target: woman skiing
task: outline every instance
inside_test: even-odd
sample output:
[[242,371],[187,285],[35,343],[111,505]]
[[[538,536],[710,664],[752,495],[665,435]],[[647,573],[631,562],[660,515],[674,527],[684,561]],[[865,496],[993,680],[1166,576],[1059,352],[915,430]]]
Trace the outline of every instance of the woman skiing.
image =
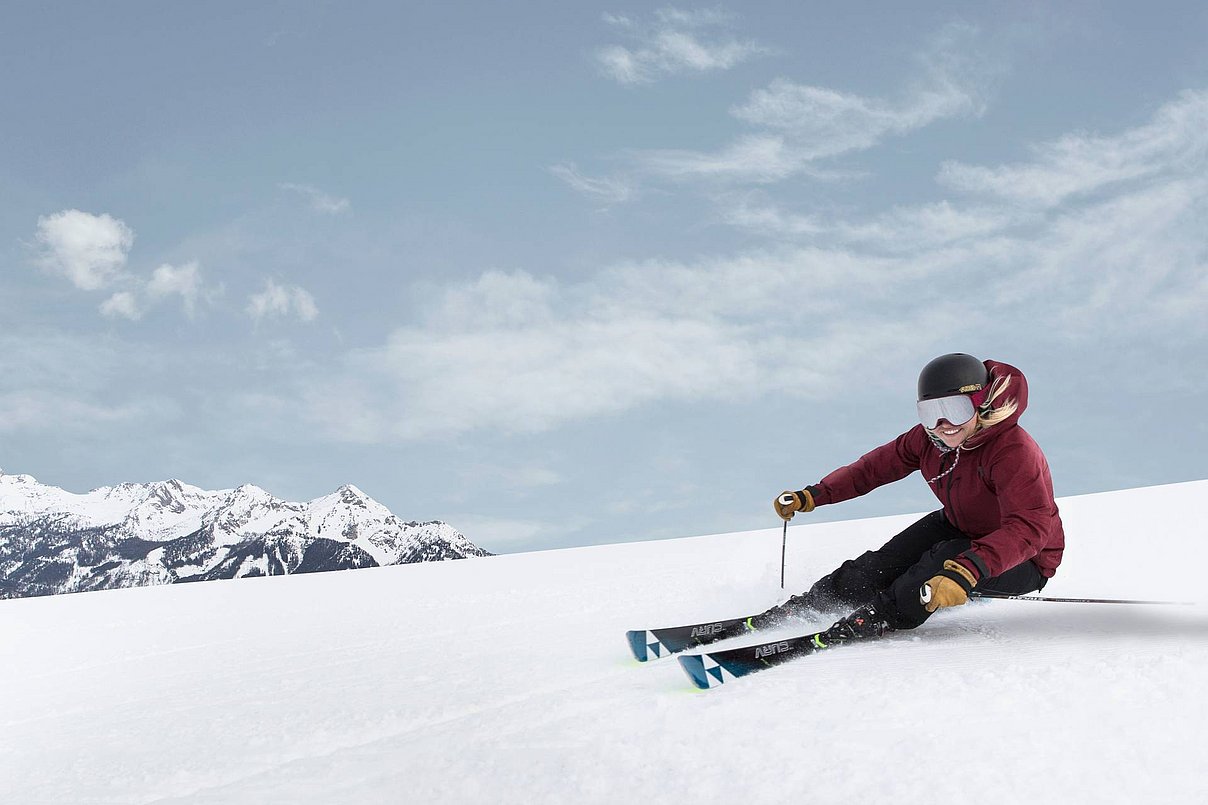
[[748,621],[748,628],[759,628],[805,612],[853,611],[826,631],[827,640],[839,641],[917,627],[939,608],[964,604],[973,588],[1018,595],[1042,589],[1062,560],[1064,537],[1048,464],[1037,443],[1017,424],[1029,400],[1027,382],[1019,370],[1009,365],[956,353],[938,357],[923,367],[918,380],[917,409],[921,423],[895,439],[799,491],[788,491],[777,497],[774,508],[784,521],[818,506],[846,501],[919,470],[943,506],[890,539],[883,547],[845,562],[806,592]]

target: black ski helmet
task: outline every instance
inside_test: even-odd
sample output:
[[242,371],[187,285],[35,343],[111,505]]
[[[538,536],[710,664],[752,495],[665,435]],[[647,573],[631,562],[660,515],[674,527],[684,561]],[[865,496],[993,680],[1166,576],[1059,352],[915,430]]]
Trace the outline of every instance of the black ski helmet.
[[951,353],[935,358],[923,367],[918,378],[918,401],[962,394],[969,394],[983,389],[989,382],[989,372],[981,361],[970,355],[962,353]]

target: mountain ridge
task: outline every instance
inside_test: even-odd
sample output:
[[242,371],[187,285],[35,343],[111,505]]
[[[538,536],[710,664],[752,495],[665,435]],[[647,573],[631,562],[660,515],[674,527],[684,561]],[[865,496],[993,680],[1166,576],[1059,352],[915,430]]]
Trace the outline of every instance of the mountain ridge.
[[228,490],[205,490],[176,479],[102,487],[80,494],[43,484],[28,475],[9,475],[0,470],[0,599],[126,587],[350,569],[490,556],[447,523],[404,521],[355,486],[346,483],[332,493],[304,503],[286,501],[251,483]]

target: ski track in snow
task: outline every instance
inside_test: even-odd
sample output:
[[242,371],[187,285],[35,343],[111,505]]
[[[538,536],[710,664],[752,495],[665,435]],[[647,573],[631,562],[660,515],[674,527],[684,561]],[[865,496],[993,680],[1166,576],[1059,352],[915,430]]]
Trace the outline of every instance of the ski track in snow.
[[[639,665],[628,656],[623,631],[753,613],[779,600],[780,530],[332,573],[101,592],[0,602],[0,688],[7,694],[0,720],[0,800],[7,802],[604,802],[670,797],[708,802],[771,797],[825,803],[892,802],[1205,802],[1208,796],[1202,764],[1208,720],[1208,609],[982,601],[939,614],[919,630],[818,654],[706,692],[695,692],[672,658]],[[1198,510],[1208,481],[1061,500],[1071,549],[1045,595],[1204,599],[1197,575],[1208,553]],[[878,545],[913,517],[794,526],[790,532],[788,588],[799,590],[849,556]]]

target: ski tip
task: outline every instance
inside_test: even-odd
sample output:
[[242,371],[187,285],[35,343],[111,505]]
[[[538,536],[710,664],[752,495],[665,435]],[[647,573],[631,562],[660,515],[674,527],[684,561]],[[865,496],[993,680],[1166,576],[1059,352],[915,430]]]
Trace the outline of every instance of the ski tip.
[[703,657],[696,655],[686,655],[678,658],[680,665],[688,676],[696,688],[703,689],[708,689],[710,686],[710,678],[706,673],[704,667]]
[[649,658],[647,639],[647,634],[645,630],[631,630],[626,632],[626,636],[628,644],[633,655],[638,662],[646,662]]

